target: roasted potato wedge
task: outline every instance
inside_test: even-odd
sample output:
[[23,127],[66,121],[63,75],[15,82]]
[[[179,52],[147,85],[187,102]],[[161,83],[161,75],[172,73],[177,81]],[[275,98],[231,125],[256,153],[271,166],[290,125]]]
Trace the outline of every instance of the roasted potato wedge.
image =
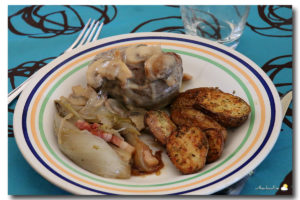
[[240,126],[244,121],[246,121],[251,111],[251,107],[244,100],[237,96],[227,93],[223,92],[217,88],[207,87],[203,87],[201,88],[197,88],[191,89],[179,94],[179,95],[172,104],[170,108],[194,108],[200,110],[204,113],[208,115],[218,122],[223,126],[227,128],[232,128]]
[[204,131],[208,140],[209,148],[206,160],[206,163],[211,163],[217,160],[222,154],[224,146],[224,138],[222,134],[219,130],[213,129],[208,129]]
[[227,130],[223,127],[217,122],[210,117],[206,115],[200,111],[192,108],[173,108],[171,112],[171,118],[174,123],[179,126],[194,126],[198,127],[202,130],[211,129],[215,129],[222,133],[225,141],[227,137]]
[[200,110],[206,114],[210,116],[222,125],[227,128],[232,128],[240,126],[244,121],[246,121],[251,111],[250,107],[244,100],[237,96],[227,93],[225,93],[220,90],[216,88],[198,88],[197,98],[193,107]]
[[197,172],[205,166],[206,160],[207,155],[209,146],[208,145],[208,141],[204,132],[200,128],[196,127],[189,127],[183,126],[176,131],[172,132],[168,140],[166,145],[167,153],[170,159],[177,169],[179,169],[181,173],[186,174],[191,174]]
[[172,122],[167,113],[164,112],[160,110],[154,111],[153,109],[152,111],[148,111],[145,115],[145,124],[149,127],[150,131],[157,139],[159,141],[164,145],[167,143],[167,140],[172,132],[176,130],[176,125]]
[[187,92],[180,93],[176,99],[172,102],[171,107],[172,108],[192,108],[193,106],[196,102],[198,94],[198,88],[194,88],[196,89],[192,89],[185,91]]

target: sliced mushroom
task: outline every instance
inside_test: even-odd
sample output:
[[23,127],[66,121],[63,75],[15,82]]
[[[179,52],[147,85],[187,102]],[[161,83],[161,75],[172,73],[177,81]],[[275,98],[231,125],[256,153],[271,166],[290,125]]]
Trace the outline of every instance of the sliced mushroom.
[[173,76],[169,76],[166,80],[167,81],[165,81],[167,85],[171,87],[171,86],[175,85],[177,81],[176,79],[177,78]]
[[104,61],[101,59],[94,61],[88,68],[86,76],[87,80],[87,84],[92,87],[92,88],[97,89],[101,87],[103,81],[102,76],[98,73],[98,69],[102,63]]
[[160,47],[151,45],[140,44],[138,45],[128,46],[120,48],[116,48],[99,54],[90,65],[87,74],[88,78],[87,79],[88,84],[98,91],[100,90],[105,92],[110,96],[120,101],[126,105],[133,105],[145,108],[160,108],[169,103],[177,94],[181,85],[183,71],[181,57],[175,53],[170,52],[164,53]]
[[136,45],[130,46],[125,50],[124,59],[126,64],[128,64],[133,65],[138,64],[146,60],[154,54],[157,54],[162,52],[160,46],[148,46],[143,44],[141,45]]
[[129,68],[127,67],[125,63],[118,59],[110,60],[98,59],[90,65],[87,74],[87,81],[90,86],[94,88],[100,88],[102,84],[103,78],[105,78],[109,80],[116,80],[116,79],[120,80],[122,85],[124,86],[126,84],[127,80],[128,79],[133,77],[133,75]]
[[168,77],[172,72],[172,69],[175,67],[176,63],[176,58],[172,55],[174,54],[164,53],[159,53],[161,54],[156,54],[150,57],[145,63],[145,74],[147,78],[153,81],[153,80],[160,79],[164,79]]

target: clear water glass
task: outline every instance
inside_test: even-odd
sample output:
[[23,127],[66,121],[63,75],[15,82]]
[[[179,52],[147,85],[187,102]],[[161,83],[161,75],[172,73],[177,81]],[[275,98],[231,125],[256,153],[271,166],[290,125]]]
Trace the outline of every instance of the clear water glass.
[[180,7],[181,11],[181,15],[183,22],[186,34],[198,36],[215,41],[233,48],[236,48],[239,42],[239,40],[243,32],[249,12],[251,6],[236,6],[226,5],[222,6],[214,5],[216,6],[194,5],[184,5]]

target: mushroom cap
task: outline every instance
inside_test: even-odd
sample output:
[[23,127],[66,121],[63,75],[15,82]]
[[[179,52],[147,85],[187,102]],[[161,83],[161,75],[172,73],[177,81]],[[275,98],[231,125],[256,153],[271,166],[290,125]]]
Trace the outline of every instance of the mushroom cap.
[[182,62],[181,57],[175,53],[162,51],[160,46],[150,46],[142,44],[143,45],[134,45],[124,48],[111,50],[108,52],[104,52],[96,56],[96,58],[89,66],[87,74],[87,81],[90,86],[94,88],[103,90],[111,96],[128,105],[133,105],[146,108],[159,108],[168,104],[179,92],[183,75]]

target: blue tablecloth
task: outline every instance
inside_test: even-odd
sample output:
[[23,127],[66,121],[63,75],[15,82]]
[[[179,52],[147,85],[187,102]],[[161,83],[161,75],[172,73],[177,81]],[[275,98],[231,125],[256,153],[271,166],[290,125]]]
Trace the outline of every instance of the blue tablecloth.
[[[178,6],[8,6],[8,48],[8,78],[8,93],[36,71],[64,52],[75,39],[89,18],[103,20],[105,25],[101,33],[101,38],[121,34],[137,32],[163,31],[167,32],[184,33],[183,25],[180,16],[180,10]],[[293,52],[292,35],[292,6],[251,6],[250,13],[247,21],[247,25],[241,38],[240,43],[236,50],[247,56],[260,66],[270,76],[281,96],[292,89],[292,56]],[[292,180],[293,161],[292,108],[291,104],[284,119],[280,135],[274,147],[270,153],[249,178],[240,194],[245,195],[262,195],[291,194],[293,185]],[[23,157],[17,147],[13,131],[13,116],[16,100],[8,106],[8,195],[60,195],[69,194],[46,180],[33,170]],[[288,191],[279,190],[284,183],[288,185]]]

